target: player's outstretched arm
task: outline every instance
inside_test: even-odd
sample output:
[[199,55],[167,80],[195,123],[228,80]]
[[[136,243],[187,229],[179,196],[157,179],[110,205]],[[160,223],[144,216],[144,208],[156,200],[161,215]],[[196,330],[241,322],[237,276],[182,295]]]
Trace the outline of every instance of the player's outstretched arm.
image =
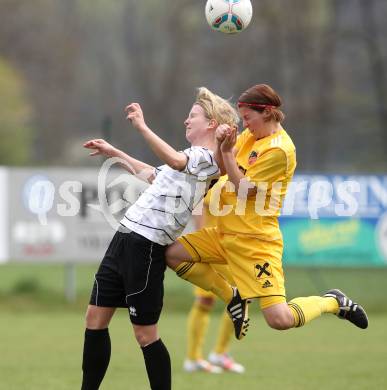
[[137,129],[151,148],[154,153],[163,161],[172,168],[181,171],[187,166],[187,157],[184,153],[176,151],[176,150],[158,136],[146,125],[141,107],[138,103],[131,103],[124,109],[127,115],[126,118],[131,121],[132,125]]
[[144,181],[151,183],[154,178],[154,167],[147,164],[130,156],[122,151],[116,148],[104,140],[102,139],[95,139],[87,141],[82,145],[88,149],[93,150],[89,155],[92,156],[101,155],[110,158],[115,157],[120,159],[120,164],[124,169],[133,174],[137,175],[138,178]]

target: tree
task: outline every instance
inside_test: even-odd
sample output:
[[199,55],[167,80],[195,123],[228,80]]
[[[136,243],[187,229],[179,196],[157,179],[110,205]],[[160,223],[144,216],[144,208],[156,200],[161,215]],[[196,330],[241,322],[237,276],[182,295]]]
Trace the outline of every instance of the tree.
[[32,150],[32,139],[33,133],[31,127],[32,111],[31,106],[26,97],[24,81],[19,73],[8,63],[4,60],[0,58],[0,136],[1,140],[0,145],[0,165],[22,165],[26,163],[30,160],[30,154]]

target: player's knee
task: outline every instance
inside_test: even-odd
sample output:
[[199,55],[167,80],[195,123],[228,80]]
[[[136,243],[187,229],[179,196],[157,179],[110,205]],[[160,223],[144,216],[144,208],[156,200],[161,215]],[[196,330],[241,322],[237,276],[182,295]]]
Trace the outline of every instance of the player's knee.
[[102,308],[95,306],[89,306],[87,309],[85,319],[87,329],[104,329],[108,327],[109,323],[115,309],[108,310],[104,310]]
[[85,318],[85,324],[87,329],[95,329],[93,330],[99,329],[103,329],[107,327],[99,317],[93,313],[87,312]]
[[152,338],[147,334],[143,332],[139,331],[135,332],[135,337],[138,343],[141,347],[143,347],[147,345],[152,343]]
[[275,316],[267,318],[266,317],[266,321],[269,326],[274,329],[279,330],[285,330],[289,329],[293,327],[294,319],[290,318],[287,316]]
[[141,347],[151,344],[156,341],[159,338],[156,327],[143,326],[137,325],[133,325],[134,333],[136,339],[138,343]]

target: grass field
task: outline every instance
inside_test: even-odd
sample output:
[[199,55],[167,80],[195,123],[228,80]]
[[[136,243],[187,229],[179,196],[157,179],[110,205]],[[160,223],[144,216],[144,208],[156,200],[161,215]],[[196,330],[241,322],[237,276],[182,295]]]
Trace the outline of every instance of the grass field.
[[[353,390],[381,390],[387,388],[386,364],[387,360],[387,310],[385,302],[387,289],[386,283],[387,275],[386,270],[303,270],[293,269],[287,271],[289,296],[317,294],[319,289],[339,286],[360,301],[370,312],[370,328],[364,332],[332,316],[326,316],[313,322],[304,328],[283,332],[271,330],[265,324],[254,303],[251,307],[252,326],[246,340],[232,342],[232,352],[246,367],[246,373],[242,375],[225,374],[221,375],[195,374],[184,373],[181,368],[185,350],[185,330],[186,314],[192,301],[191,288],[171,274],[167,275],[165,307],[160,324],[162,337],[170,351],[173,364],[173,388],[179,390],[198,389],[222,389],[226,386],[250,389],[291,390],[333,390],[347,387]],[[58,266],[9,265],[0,267],[0,390],[80,389],[82,343],[83,339],[83,311],[85,307],[95,266],[78,267],[78,300],[70,305],[63,300],[63,268]],[[110,327],[112,342],[112,358],[108,372],[101,389],[110,390],[131,389],[140,390],[148,388],[141,352],[135,342],[128,321],[126,312],[122,310],[117,313]],[[218,305],[218,309],[213,317],[206,345],[207,353],[215,336],[222,305]]]

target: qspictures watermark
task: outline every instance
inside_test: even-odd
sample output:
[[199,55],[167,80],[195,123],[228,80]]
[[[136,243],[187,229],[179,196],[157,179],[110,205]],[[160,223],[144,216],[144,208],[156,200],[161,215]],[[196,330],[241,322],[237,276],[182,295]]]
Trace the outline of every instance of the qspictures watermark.
[[[229,181],[216,184],[212,189],[208,212],[215,216],[224,216],[233,213],[242,216],[247,212],[253,212],[261,216],[280,215],[285,217],[300,216],[315,219],[326,217],[336,217],[375,216],[380,215],[383,210],[387,210],[387,176],[352,176],[296,175],[293,181],[288,184],[282,182],[266,183],[262,182],[254,183],[246,179],[240,183],[237,196],[232,204],[228,200],[235,191],[235,185]],[[98,173],[97,183],[90,185],[78,180],[67,180],[56,186],[48,177],[35,176],[25,184],[25,204],[28,210],[36,216],[40,224],[48,225],[49,217],[53,213],[65,218],[74,217],[86,218],[89,212],[93,210],[102,215],[113,229],[117,229],[124,213],[146,189],[145,182],[151,178],[149,172],[136,174],[111,172],[118,165],[125,165],[128,171],[134,171],[126,162],[118,158],[110,158],[105,161]],[[165,210],[173,216],[185,212],[192,206],[194,215],[201,215],[203,211],[203,198],[206,193],[206,177],[202,177],[193,187],[183,180],[174,182],[172,187],[160,189],[169,196],[170,201],[165,203]],[[257,188],[254,196],[248,196],[248,189]]]

